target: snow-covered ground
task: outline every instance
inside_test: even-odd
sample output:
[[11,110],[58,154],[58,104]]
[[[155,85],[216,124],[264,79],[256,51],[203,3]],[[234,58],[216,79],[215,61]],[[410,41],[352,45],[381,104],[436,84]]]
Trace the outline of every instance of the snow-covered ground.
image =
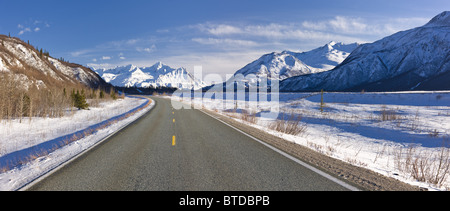
[[0,122],[0,190],[14,190],[18,188],[90,147],[121,128],[138,118],[149,110],[154,106],[154,102],[149,103],[149,99],[129,97],[125,98],[101,103],[96,107],[91,107],[90,110],[77,110],[73,111],[67,110],[67,116],[60,118],[42,118],[22,119],[21,123],[17,120],[8,121],[4,120]]
[[[450,92],[398,92],[386,93],[323,93],[324,106],[321,112],[321,93],[280,93],[278,102],[263,102],[199,98],[194,98],[193,103],[199,108],[203,107],[231,117],[257,128],[261,129],[286,140],[300,144],[327,155],[350,163],[359,166],[371,169],[384,175],[398,179],[405,182],[434,190],[450,190]],[[306,130],[297,135],[291,135],[268,129],[276,120],[264,117],[264,112],[271,111],[279,112],[278,120],[291,118],[291,114],[301,118],[301,122],[298,126]],[[256,120],[248,122],[244,120],[242,113],[256,114]],[[171,98],[175,100],[180,100],[176,97]],[[185,102],[191,99],[185,98]]]

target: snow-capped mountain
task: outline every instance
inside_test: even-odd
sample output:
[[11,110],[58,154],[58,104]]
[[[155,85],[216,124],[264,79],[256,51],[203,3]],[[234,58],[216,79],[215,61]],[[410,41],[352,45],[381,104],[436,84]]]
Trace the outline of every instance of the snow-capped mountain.
[[350,54],[353,50],[357,48],[360,44],[356,43],[346,44],[340,42],[338,43],[333,41],[323,46],[318,48],[307,52],[299,53],[295,53],[295,56],[313,69],[313,73],[327,71],[332,69],[344,61]]
[[276,52],[264,55],[258,59],[250,63],[241,69],[235,72],[234,76],[226,82],[207,87],[206,89],[222,90],[224,86],[231,88],[235,84],[240,88],[261,86],[260,82],[267,79],[274,80],[281,80],[297,76],[323,72],[331,70],[345,59],[359,45],[358,43],[348,44],[338,43],[333,41],[323,46],[306,52],[300,52],[284,51],[280,53]]
[[450,89],[450,12],[446,11],[436,16],[428,23],[421,27],[399,32],[375,42],[361,45],[357,48],[339,65],[331,71],[294,77],[279,82],[281,91],[317,91],[322,89],[330,91],[337,91],[348,90],[359,91],[363,90],[370,91],[429,90]]
[[110,83],[115,86],[120,87],[140,87],[145,88],[152,87],[154,88],[159,87],[163,87],[183,89],[198,89],[207,85],[204,82],[196,78],[184,68],[172,68],[160,62],[158,62],[150,67],[138,67],[134,65],[121,66],[110,69],[99,69],[95,70],[105,81]]
[[27,89],[31,87],[41,88],[52,87],[64,87],[68,85],[73,85],[78,86],[80,83],[91,88],[105,87],[109,85],[94,72],[90,69],[80,65],[66,62],[55,59],[45,52],[40,52],[30,45],[17,38],[1,35],[0,36],[0,73],[12,74],[17,81],[20,81],[21,87]]
[[[240,74],[245,76],[252,74],[259,76],[265,75],[270,78],[282,80],[290,77],[321,72],[330,70],[343,61],[359,44],[355,43],[346,45],[342,43],[330,42],[324,46],[307,52],[298,53],[298,52],[284,51],[280,53],[275,52],[264,55],[236,72],[235,75]],[[271,77],[278,74],[278,78]]]

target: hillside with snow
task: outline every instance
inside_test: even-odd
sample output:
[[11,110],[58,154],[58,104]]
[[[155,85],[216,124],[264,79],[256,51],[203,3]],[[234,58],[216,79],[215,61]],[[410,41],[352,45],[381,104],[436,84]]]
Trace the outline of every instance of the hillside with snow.
[[28,89],[32,87],[39,89],[53,87],[63,87],[70,86],[70,87],[83,85],[92,88],[106,87],[110,86],[94,72],[90,69],[80,65],[59,60],[52,57],[47,53],[39,51],[29,44],[17,38],[0,35],[0,73],[13,75],[23,89]]
[[99,69],[95,70],[105,81],[117,87],[128,87],[151,88],[164,87],[182,89],[198,89],[206,86],[206,83],[196,78],[184,68],[173,68],[160,62],[159,62],[149,67],[138,67],[134,65],[121,66],[110,69]]
[[339,65],[331,71],[288,78],[280,83],[280,89],[283,91],[317,91],[323,89],[329,91],[359,91],[363,90],[370,91],[396,91],[419,90],[450,90],[450,12],[446,11],[436,16],[428,23],[421,27],[399,32],[375,42],[361,45],[357,48]]

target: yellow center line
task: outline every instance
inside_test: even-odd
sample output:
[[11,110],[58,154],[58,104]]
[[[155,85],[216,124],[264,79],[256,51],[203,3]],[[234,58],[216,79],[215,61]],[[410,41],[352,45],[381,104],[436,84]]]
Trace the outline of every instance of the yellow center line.
[[172,146],[175,146],[176,144],[176,139],[175,134],[172,139]]
[[175,123],[175,117],[173,120],[173,123]]

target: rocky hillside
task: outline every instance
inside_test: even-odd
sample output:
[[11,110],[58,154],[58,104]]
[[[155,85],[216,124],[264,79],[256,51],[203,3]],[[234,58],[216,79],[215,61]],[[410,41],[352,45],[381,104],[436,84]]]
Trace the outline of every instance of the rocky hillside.
[[39,50],[27,43],[17,38],[1,35],[0,36],[0,73],[11,75],[17,80],[19,86],[27,90],[28,89],[33,87],[38,89],[54,87],[62,88],[63,87],[75,87],[84,86],[90,88],[108,87],[111,85],[108,84],[92,70],[81,65],[70,63],[56,59],[50,56],[48,52],[45,52],[41,49]]

